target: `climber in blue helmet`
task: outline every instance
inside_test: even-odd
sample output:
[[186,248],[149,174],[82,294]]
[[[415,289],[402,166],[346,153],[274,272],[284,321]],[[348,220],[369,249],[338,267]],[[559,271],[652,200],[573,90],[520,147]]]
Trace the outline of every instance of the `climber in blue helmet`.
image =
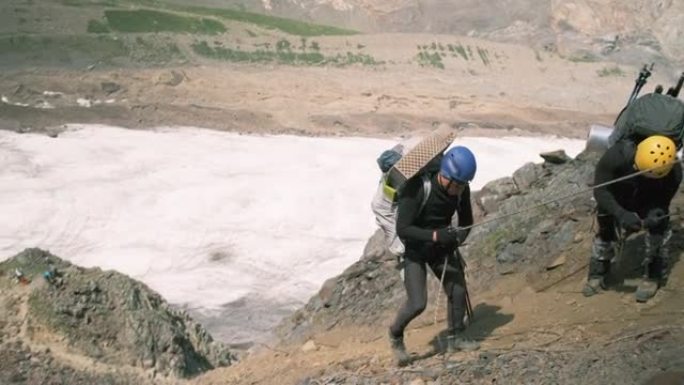
[[441,160],[439,173],[440,179],[440,184],[445,187],[449,195],[459,195],[459,192],[474,178],[477,168],[475,158],[473,154],[468,148],[461,146],[455,146],[446,153]]
[[465,279],[462,262],[458,247],[466,238],[469,231],[453,227],[454,213],[458,214],[458,227],[466,227],[473,224],[469,182],[474,178],[476,171],[476,161],[474,155],[467,147],[455,146],[446,152],[441,159],[439,171],[435,170],[428,174],[431,185],[424,207],[420,210],[425,191],[421,178],[410,179],[398,198],[397,221],[396,230],[405,246],[404,259],[404,282],[407,294],[407,300],[398,313],[389,330],[390,345],[397,361],[400,366],[408,363],[410,359],[403,341],[404,330],[411,321],[424,311],[427,303],[427,266],[440,280],[444,271],[443,287],[447,297],[448,326],[447,331],[446,347],[449,352],[478,349],[478,344],[464,336],[465,325],[464,321],[467,305]]

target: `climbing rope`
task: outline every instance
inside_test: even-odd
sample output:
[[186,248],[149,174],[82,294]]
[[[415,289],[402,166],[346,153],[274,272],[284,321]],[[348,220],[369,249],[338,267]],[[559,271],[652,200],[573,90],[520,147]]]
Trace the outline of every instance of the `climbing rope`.
[[568,199],[574,198],[581,195],[606,186],[630,179],[649,172],[661,167],[663,166],[658,166],[652,168],[640,171],[595,185],[583,190],[561,196],[557,198],[548,200],[532,206],[524,208],[520,210],[505,214],[485,220],[484,221],[467,226],[457,227],[458,230],[465,230],[481,226],[510,217],[515,216],[542,207]]

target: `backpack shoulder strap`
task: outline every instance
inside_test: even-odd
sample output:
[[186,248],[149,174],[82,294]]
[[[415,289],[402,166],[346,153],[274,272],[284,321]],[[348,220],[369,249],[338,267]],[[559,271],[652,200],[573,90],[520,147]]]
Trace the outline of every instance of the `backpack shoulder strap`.
[[427,201],[431,192],[431,183],[430,176],[426,174],[423,174],[421,178],[423,183],[422,189],[423,191],[423,198],[420,205],[419,209],[418,214],[422,213],[422,212],[425,207],[427,203]]

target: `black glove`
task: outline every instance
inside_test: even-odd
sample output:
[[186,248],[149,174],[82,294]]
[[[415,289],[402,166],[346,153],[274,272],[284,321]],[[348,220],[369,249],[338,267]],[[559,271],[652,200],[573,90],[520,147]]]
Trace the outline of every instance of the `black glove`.
[[468,236],[470,231],[469,229],[456,229],[456,231],[458,238],[458,244],[461,245],[464,243]]
[[459,238],[458,233],[456,229],[452,227],[447,227],[440,229],[436,230],[437,235],[436,239],[437,243],[442,245],[449,246],[459,245]]
[[642,221],[640,217],[634,212],[628,211],[623,212],[618,219],[620,224],[624,229],[628,231],[633,232],[639,231],[642,227]]
[[656,208],[649,211],[646,218],[643,222],[644,227],[648,229],[656,227],[662,223],[667,217],[667,213],[662,208]]

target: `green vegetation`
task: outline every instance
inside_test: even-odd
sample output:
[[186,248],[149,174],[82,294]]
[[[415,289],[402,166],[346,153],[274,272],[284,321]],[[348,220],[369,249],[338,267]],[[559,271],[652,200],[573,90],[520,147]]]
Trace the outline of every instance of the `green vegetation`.
[[[358,34],[357,31],[324,25],[303,22],[295,20],[247,11],[240,9],[215,8],[199,6],[188,6],[169,3],[163,3],[157,0],[61,0],[62,4],[72,6],[107,6],[111,7],[132,6],[147,6],[152,8],[191,13],[195,15],[253,24],[266,29],[277,30],[294,35],[303,36],[348,35]],[[188,29],[187,19],[194,19],[188,16],[184,17],[179,15],[150,10],[145,12],[156,12],[162,15],[162,25],[169,29],[155,29],[156,25],[151,25],[145,19],[144,15],[135,10],[115,12],[128,12],[132,15],[126,15],[122,21],[124,30],[109,26],[113,29],[125,32],[156,32],[161,31],[207,33],[201,32],[203,28],[211,31],[215,28],[222,28],[215,25],[201,28],[199,32]],[[177,18],[185,18],[186,22],[177,19],[169,20],[166,15],[171,15]]]
[[179,7],[179,9],[201,15],[208,15],[229,20],[254,24],[267,29],[276,29],[293,35],[306,36],[339,35],[348,35],[357,34],[357,32],[350,30],[329,26],[307,23],[289,19],[232,9],[222,9],[191,6],[189,7]]
[[[115,0],[62,0],[62,5],[73,6],[115,6],[119,5],[119,1]],[[151,1],[138,0],[139,4],[144,2],[151,3]]]
[[373,57],[367,54],[363,54],[357,53],[347,52],[345,56],[340,54],[327,58],[328,62],[338,65],[344,66],[353,64],[372,65],[384,64],[384,62],[380,62],[376,61]]
[[107,24],[103,22],[96,20],[90,20],[87,27],[87,32],[92,33],[106,33],[110,32],[110,30]]
[[[74,7],[84,7],[92,17],[81,26],[88,34],[16,34],[0,36],[0,52],[14,61],[33,61],[50,65],[74,65],[85,68],[94,65],[149,64],[156,65],[186,58],[194,53],[222,60],[260,62],[273,62],[297,65],[373,65],[382,64],[369,55],[360,52],[364,45],[353,43],[358,49],[346,48],[351,52],[339,51],[327,54],[319,43],[312,40],[312,36],[325,35],[350,35],[358,32],[339,28],[302,22],[235,9],[225,9],[183,5],[194,3],[170,2],[162,0],[56,0],[58,4]],[[197,35],[197,42],[189,47],[178,42],[176,38],[159,32]],[[223,36],[212,39],[201,36],[224,34],[230,24],[243,36],[236,36],[232,44]],[[270,40],[273,36],[289,36],[279,31],[297,36],[278,41]],[[248,23],[240,26],[228,23],[232,21]],[[261,37],[266,37],[268,41],[255,41]],[[17,8],[17,12],[22,13],[24,8]],[[273,33],[264,30],[278,30]]]
[[501,59],[499,55],[496,51],[491,52],[487,49],[479,46],[473,47],[469,46],[464,46],[460,43],[443,45],[442,43],[433,42],[428,45],[417,45],[418,53],[417,57],[418,63],[422,66],[431,66],[444,69],[443,58],[451,57],[456,58],[460,57],[466,61],[475,60],[474,50],[476,50],[479,58],[485,66],[490,66],[492,62],[492,56],[497,60]]
[[466,52],[465,48],[459,43],[458,45],[454,45],[448,44],[448,50],[452,52],[453,52],[452,56],[457,57],[457,54],[461,56],[464,60],[468,61],[469,59],[468,55]]
[[594,62],[598,60],[597,57],[593,54],[589,52],[576,52],[566,59],[572,62]]
[[208,58],[236,62],[262,63],[273,62],[281,64],[298,65],[332,65],[343,66],[355,64],[370,65],[377,65],[383,63],[377,61],[370,55],[347,52],[346,55],[338,54],[334,56],[325,56],[319,52],[318,43],[314,46],[318,48],[306,52],[306,45],[298,47],[301,52],[297,52],[293,51],[293,46],[287,39],[282,39],[276,43],[275,50],[270,50],[268,46],[262,46],[265,48],[252,51],[215,46],[211,46],[205,41],[197,42],[192,45],[193,51],[197,54]]
[[441,57],[440,53],[436,52],[432,53],[432,54],[426,51],[420,51],[417,56],[417,60],[419,64],[423,67],[428,66],[436,67],[437,68],[444,69],[445,67],[442,61],[442,57]]
[[185,56],[174,40],[157,37],[153,38],[142,36],[131,37],[121,36],[117,37],[109,34],[84,34],[80,35],[61,35],[49,36],[19,35],[0,37],[0,51],[5,55],[12,55],[18,59],[34,61],[48,65],[62,64],[86,66],[98,63],[107,65],[119,63],[163,64],[171,61],[185,58]]
[[620,76],[624,76],[625,74],[621,68],[616,65],[612,67],[605,67],[598,71],[597,72],[597,73],[599,77]]
[[136,10],[106,10],[105,14],[109,27],[114,30],[122,32],[171,32],[184,33],[207,34],[216,34],[225,32],[226,29],[224,25],[216,20],[183,16],[171,13],[142,9]]
[[488,51],[479,47],[477,47],[477,50],[480,57],[484,65],[487,66],[491,63],[490,62],[488,55]]
[[48,63],[61,62],[67,63],[79,58],[90,58],[95,60],[106,61],[116,57],[125,57],[130,53],[129,49],[122,40],[103,35],[94,36],[88,35],[63,35],[47,36],[15,35],[0,38],[0,52],[22,55],[32,60]]
[[286,64],[302,64],[317,65],[321,64],[325,61],[325,57],[319,53],[300,53],[292,52],[289,48],[280,48],[275,51],[259,49],[255,51],[247,51],[239,49],[234,49],[222,47],[210,47],[206,41],[203,41],[192,45],[193,51],[198,54],[209,58],[229,61],[234,62],[250,62],[254,63],[275,62]]
[[169,62],[175,59],[182,59],[184,56],[175,42],[171,41],[160,41],[157,39],[147,39],[141,36],[136,36],[134,44],[131,45],[131,51],[130,55],[136,62],[149,63],[162,63]]

